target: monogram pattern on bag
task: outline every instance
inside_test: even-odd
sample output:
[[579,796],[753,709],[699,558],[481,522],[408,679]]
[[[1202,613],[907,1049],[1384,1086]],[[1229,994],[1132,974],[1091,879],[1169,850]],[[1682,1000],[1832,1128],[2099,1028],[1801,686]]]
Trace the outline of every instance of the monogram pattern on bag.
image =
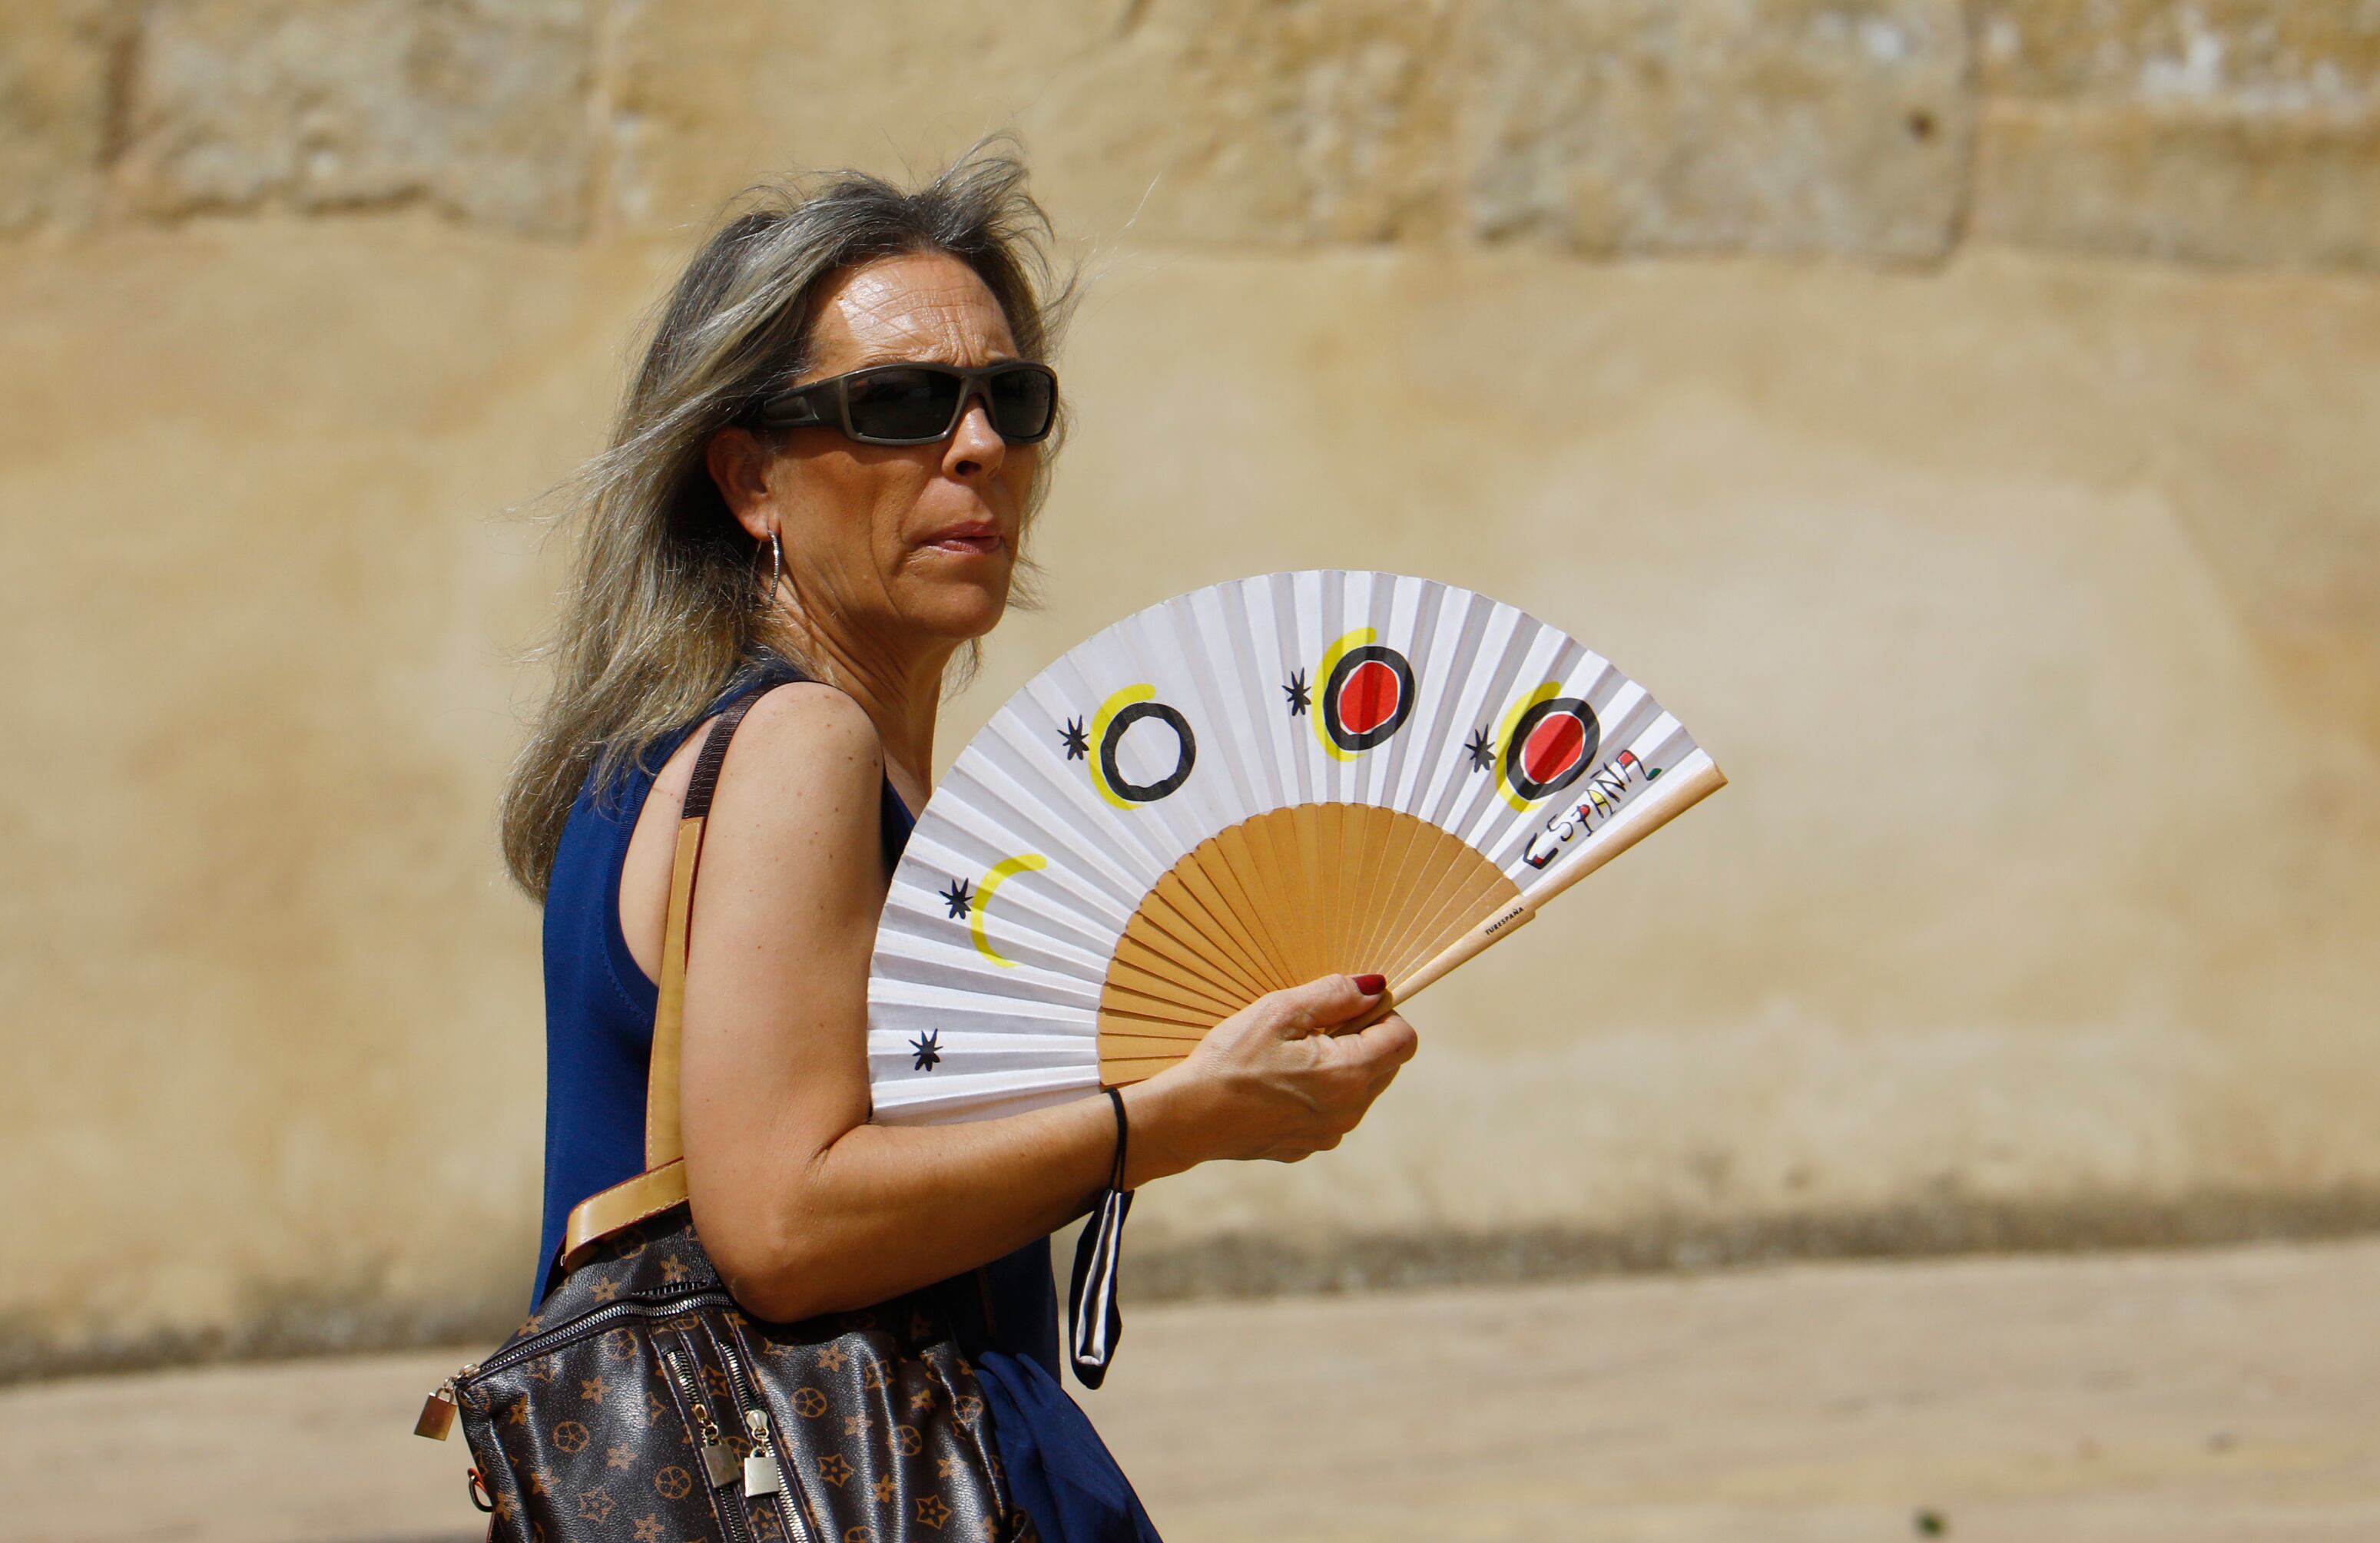
[[[456,1389],[462,1424],[495,1508],[492,1537],[509,1543],[724,1543],[735,1537],[759,1543],[891,1543],[899,1538],[965,1538],[970,1543],[1039,1543],[1030,1518],[1014,1506],[990,1441],[980,1389],[928,1294],[792,1325],[764,1324],[734,1308],[681,1211],[610,1240],[557,1286],[526,1329]],[[753,1451],[745,1415],[756,1403],[767,1412],[784,1488],[776,1496],[745,1496],[739,1461]],[[731,1482],[713,1488],[703,1450],[705,1423],[727,1458]]]

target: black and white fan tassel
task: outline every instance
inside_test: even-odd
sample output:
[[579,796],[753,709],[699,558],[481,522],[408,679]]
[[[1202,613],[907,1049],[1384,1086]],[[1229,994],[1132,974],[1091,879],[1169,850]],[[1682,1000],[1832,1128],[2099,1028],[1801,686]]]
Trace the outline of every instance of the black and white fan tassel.
[[1134,1196],[1124,1185],[1128,1129],[1121,1092],[1111,1087],[1106,1091],[1112,1103],[1117,1128],[1111,1175],[1079,1235],[1074,1264],[1069,1298],[1069,1355],[1075,1376],[1087,1389],[1100,1387],[1123,1330],[1118,1294],[1122,1230]]

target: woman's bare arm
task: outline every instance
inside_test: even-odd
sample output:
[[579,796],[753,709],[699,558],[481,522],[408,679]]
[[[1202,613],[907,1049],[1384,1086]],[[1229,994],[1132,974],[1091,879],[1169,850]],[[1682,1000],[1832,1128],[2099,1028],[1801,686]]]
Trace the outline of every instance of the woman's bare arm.
[[[1108,1175],[1114,1125],[1106,1100],[1087,1100],[997,1120],[922,1128],[870,1125],[865,1041],[868,971],[885,887],[880,832],[880,751],[873,726],[854,701],[826,686],[795,684],[768,693],[737,732],[712,805],[691,933],[681,1082],[686,1168],[695,1218],[721,1275],[749,1309],[778,1321],[872,1303],[997,1257],[1078,1216]],[[1297,1158],[1337,1143],[1414,1051],[1413,1031],[1393,1014],[1359,1033],[1329,1034],[1374,1004],[1342,976],[1261,1001],[1213,1032],[1186,1063],[1123,1091],[1133,1133],[1129,1183],[1136,1185],[1216,1157]]]

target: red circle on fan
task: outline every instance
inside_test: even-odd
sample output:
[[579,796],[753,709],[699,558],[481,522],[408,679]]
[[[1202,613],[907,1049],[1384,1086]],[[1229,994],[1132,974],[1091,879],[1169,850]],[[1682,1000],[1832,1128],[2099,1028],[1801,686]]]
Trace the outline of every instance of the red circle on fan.
[[1366,734],[1395,718],[1402,697],[1402,683],[1396,672],[1386,662],[1374,659],[1365,661],[1350,673],[1341,689],[1339,700],[1339,718],[1345,730],[1352,735]]
[[1601,744],[1601,728],[1593,710],[1582,698],[1554,697],[1530,706],[1513,725],[1503,756],[1504,773],[1512,793],[1526,800],[1545,799],[1585,774]]
[[1585,728],[1578,717],[1570,713],[1556,713],[1542,720],[1529,734],[1519,758],[1524,773],[1533,782],[1552,784],[1582,759],[1586,738]]
[[1391,738],[1410,718],[1415,699],[1413,666],[1400,651],[1384,645],[1367,644],[1340,654],[1324,682],[1318,717],[1330,744],[1344,754],[1360,753]]

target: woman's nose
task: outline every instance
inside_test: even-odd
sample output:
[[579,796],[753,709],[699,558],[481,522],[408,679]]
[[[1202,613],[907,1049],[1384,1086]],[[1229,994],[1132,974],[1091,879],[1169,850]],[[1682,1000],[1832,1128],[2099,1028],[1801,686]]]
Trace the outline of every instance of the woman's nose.
[[1005,442],[993,428],[987,407],[979,395],[970,399],[945,447],[944,467],[948,475],[963,479],[997,471],[1004,459]]

